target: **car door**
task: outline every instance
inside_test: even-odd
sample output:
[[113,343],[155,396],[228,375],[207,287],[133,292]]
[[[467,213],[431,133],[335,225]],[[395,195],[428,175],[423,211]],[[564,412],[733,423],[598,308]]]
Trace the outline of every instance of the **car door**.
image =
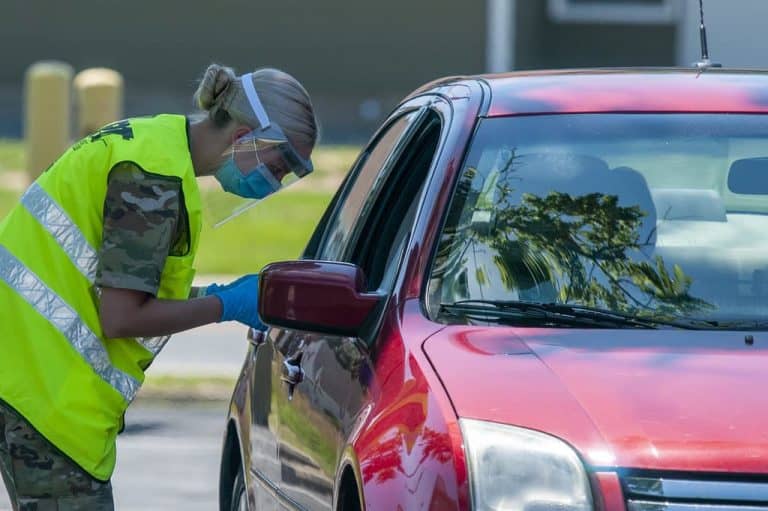
[[[294,488],[294,498],[310,509],[326,509],[321,504],[332,491],[332,457],[328,447],[330,439],[324,437],[335,429],[325,416],[315,417],[314,434],[321,434],[324,438],[312,438],[316,447],[314,457],[302,458],[291,446],[297,443],[296,435],[303,441],[307,439],[309,419],[301,415],[308,407],[303,391],[297,401],[289,406],[289,394],[284,382],[286,365],[284,353],[301,353],[310,361],[338,360],[328,356],[335,351],[349,350],[350,344],[346,339],[334,339],[332,343],[323,345],[323,353],[312,351],[320,346],[316,343],[302,353],[306,333],[270,328],[265,336],[255,335],[254,365],[251,398],[250,469],[261,482],[263,487],[278,490],[256,492],[257,506],[271,509],[280,502],[287,506],[289,501],[278,488]],[[308,245],[305,256],[341,260],[343,251],[332,251],[333,247],[345,247],[353,224],[355,209],[362,207],[362,200],[371,189],[380,170],[384,168],[400,142],[418,121],[423,112],[418,107],[402,113],[374,138],[374,142],[363,152],[335,196]],[[307,504],[308,496],[299,493],[303,486],[314,488],[311,494],[316,502]],[[313,381],[322,381],[322,373]],[[283,464],[279,461],[281,446]]]
[[[295,509],[328,510],[332,508],[334,481],[341,451],[363,404],[373,376],[368,355],[373,340],[275,328],[270,330],[270,338],[274,340],[275,363],[272,381],[281,383],[277,398],[279,458],[281,470],[280,492]],[[438,146],[441,118],[422,100],[401,110],[367,151],[345,185],[315,244],[304,256],[313,259],[351,262],[361,267],[366,275],[368,291],[382,294],[382,305],[392,289],[403,250],[415,216],[421,189]],[[289,381],[294,373],[301,374],[301,382]]]

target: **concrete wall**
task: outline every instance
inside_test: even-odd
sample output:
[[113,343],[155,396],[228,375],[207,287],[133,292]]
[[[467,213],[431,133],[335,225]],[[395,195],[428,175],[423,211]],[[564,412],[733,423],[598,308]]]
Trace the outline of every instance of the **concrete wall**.
[[18,128],[15,118],[21,99],[21,77],[29,64],[40,59],[63,59],[79,70],[91,66],[107,66],[120,70],[126,78],[127,106],[128,115],[153,113],[157,111],[188,111],[196,79],[212,60],[230,65],[242,72],[260,66],[275,66],[290,72],[303,82],[312,95],[329,139],[365,139],[376,124],[398,99],[419,85],[442,75],[483,72],[485,2],[467,0],[360,2],[345,0],[324,0],[320,2],[301,0],[153,0],[71,0],[63,3],[46,0],[3,0],[3,14],[0,18],[0,47],[4,48],[0,77],[0,137]]

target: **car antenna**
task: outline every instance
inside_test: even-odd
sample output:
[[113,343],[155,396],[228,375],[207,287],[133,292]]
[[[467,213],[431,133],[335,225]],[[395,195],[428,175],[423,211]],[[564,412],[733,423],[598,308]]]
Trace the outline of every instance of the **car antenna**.
[[700,69],[713,68],[719,68],[723,66],[720,64],[711,62],[709,56],[706,31],[704,20],[704,15],[703,0],[699,0],[700,12],[700,25],[699,29],[700,33],[701,51],[702,55],[700,61],[696,62],[695,66]]

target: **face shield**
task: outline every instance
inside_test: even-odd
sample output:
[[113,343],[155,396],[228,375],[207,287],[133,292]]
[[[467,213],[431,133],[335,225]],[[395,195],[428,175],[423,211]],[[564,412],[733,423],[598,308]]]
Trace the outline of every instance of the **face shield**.
[[223,155],[219,166],[213,177],[218,181],[218,187],[208,181],[201,191],[212,223],[216,227],[241,214],[266,198],[294,183],[312,172],[313,168],[310,160],[301,157],[279,126],[270,121],[253,86],[250,73],[241,77],[242,85],[260,127],[237,139]]

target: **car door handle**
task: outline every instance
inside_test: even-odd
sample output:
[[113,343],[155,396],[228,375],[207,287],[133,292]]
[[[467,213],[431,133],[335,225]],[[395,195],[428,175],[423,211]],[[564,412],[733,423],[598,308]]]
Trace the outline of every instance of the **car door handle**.
[[252,344],[256,347],[258,347],[264,343],[266,339],[266,336],[264,331],[252,328],[249,328],[247,338],[251,344]]
[[283,362],[282,375],[281,380],[288,384],[288,399],[292,400],[295,388],[304,378],[304,372],[301,366],[301,364],[303,353],[299,352],[287,358]]

